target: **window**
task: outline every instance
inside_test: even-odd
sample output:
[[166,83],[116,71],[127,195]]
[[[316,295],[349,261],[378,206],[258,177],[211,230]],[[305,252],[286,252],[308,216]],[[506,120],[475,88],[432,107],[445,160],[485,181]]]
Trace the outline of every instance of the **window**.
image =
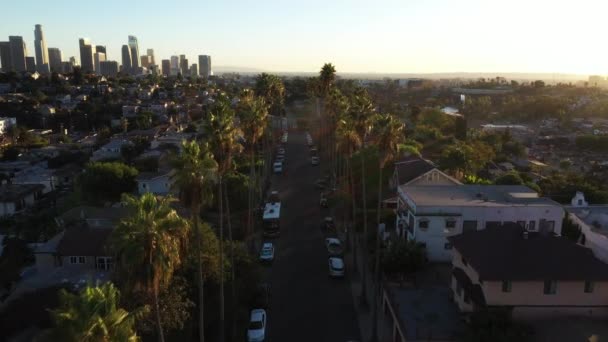
[[584,288],[584,293],[593,293],[594,289],[594,282],[590,281],[585,281]]
[[452,219],[447,219],[445,223],[445,228],[450,230],[456,227],[456,220]]
[[429,221],[426,219],[420,219],[419,222],[419,229],[423,230],[427,230],[429,227]]
[[511,281],[502,281],[502,292],[509,293],[511,292],[512,286],[512,285]]
[[86,257],[82,256],[71,256],[70,259],[70,263],[73,264],[84,264],[86,261]]
[[536,221],[529,221],[528,228],[527,230],[530,231],[535,231],[536,229],[535,225]]
[[556,294],[557,286],[557,282],[555,281],[545,281],[544,284],[544,294],[546,294],[551,295]]
[[447,250],[451,250],[452,248],[452,244],[450,243],[445,243],[444,245],[444,249]]

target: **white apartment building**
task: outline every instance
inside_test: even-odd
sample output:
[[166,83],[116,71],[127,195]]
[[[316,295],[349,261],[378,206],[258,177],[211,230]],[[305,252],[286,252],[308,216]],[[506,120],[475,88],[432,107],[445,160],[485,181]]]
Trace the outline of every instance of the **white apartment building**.
[[6,133],[10,127],[15,125],[17,124],[16,119],[17,118],[11,117],[0,117],[0,135],[2,135]]
[[586,200],[583,193],[577,192],[571,202],[571,206],[567,206],[566,209],[572,222],[580,227],[581,233],[578,243],[591,249],[596,257],[606,263],[608,263],[608,205],[589,205]]
[[452,247],[447,237],[491,227],[498,227],[507,222],[515,222],[530,231],[543,233],[560,235],[564,210],[559,204],[550,199],[539,197],[537,193],[524,186],[496,185],[403,185],[398,187],[398,205],[396,221],[397,230],[406,231],[404,236],[425,246],[429,261],[446,262],[451,261]]

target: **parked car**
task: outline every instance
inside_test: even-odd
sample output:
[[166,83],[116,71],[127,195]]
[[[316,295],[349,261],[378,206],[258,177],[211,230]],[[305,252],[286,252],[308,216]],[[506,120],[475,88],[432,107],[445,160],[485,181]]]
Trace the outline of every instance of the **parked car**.
[[332,217],[325,217],[322,223],[322,228],[326,230],[331,231],[335,230],[335,223]]
[[276,202],[280,202],[280,199],[279,192],[275,190],[274,190],[272,191],[271,191],[268,197],[268,198],[267,202],[276,203]]
[[250,320],[248,329],[247,334],[247,338],[249,342],[260,342],[264,341],[265,337],[266,323],[267,322],[266,311],[263,309],[253,309],[250,314]]
[[311,164],[314,166],[319,165],[319,157],[315,156],[314,156],[312,157],[311,158]]
[[325,195],[325,193],[321,193],[320,198],[320,206],[323,208],[328,208],[329,204],[328,203],[328,199]]
[[263,262],[272,262],[274,259],[274,254],[275,254],[274,250],[274,246],[271,242],[267,242],[263,244],[263,245],[259,255],[259,260]]
[[336,257],[330,257],[329,259],[328,257],[328,262],[329,276],[334,277],[344,277],[345,271],[344,262],[342,258]]
[[328,252],[330,256],[341,256],[343,252],[343,248],[342,243],[338,238],[326,238],[325,240],[325,244]]
[[283,169],[283,163],[279,161],[276,161],[273,165],[273,172],[278,174],[282,173]]

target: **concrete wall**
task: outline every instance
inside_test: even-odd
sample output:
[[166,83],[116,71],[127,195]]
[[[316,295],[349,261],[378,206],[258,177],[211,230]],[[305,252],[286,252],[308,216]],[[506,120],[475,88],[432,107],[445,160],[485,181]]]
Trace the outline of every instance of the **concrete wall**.
[[592,250],[595,256],[603,262],[608,263],[608,237],[602,234],[597,233],[593,231],[591,227],[581,220],[574,214],[570,213],[569,216],[574,224],[576,224],[581,228],[581,232],[585,237],[585,241],[584,245]]

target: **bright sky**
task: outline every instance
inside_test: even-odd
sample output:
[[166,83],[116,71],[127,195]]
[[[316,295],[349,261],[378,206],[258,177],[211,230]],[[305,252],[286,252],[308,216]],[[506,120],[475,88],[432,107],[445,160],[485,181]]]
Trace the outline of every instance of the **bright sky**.
[[30,56],[34,54],[34,24],[42,24],[48,47],[60,47],[65,59],[78,55],[78,37],[89,37],[95,45],[107,45],[109,59],[121,62],[120,49],[130,34],[138,36],[140,54],[153,47],[158,62],[174,54],[186,54],[192,64],[200,53],[212,55],[213,66],[235,66],[274,71],[317,72],[323,63],[332,61],[340,72],[424,73],[437,72],[534,72],[608,74],[608,51],[607,26],[608,0],[300,0],[182,0],[178,1],[134,0],[75,1],[71,0],[19,0],[3,7],[0,23],[0,40],[7,40],[8,35],[24,35]]

